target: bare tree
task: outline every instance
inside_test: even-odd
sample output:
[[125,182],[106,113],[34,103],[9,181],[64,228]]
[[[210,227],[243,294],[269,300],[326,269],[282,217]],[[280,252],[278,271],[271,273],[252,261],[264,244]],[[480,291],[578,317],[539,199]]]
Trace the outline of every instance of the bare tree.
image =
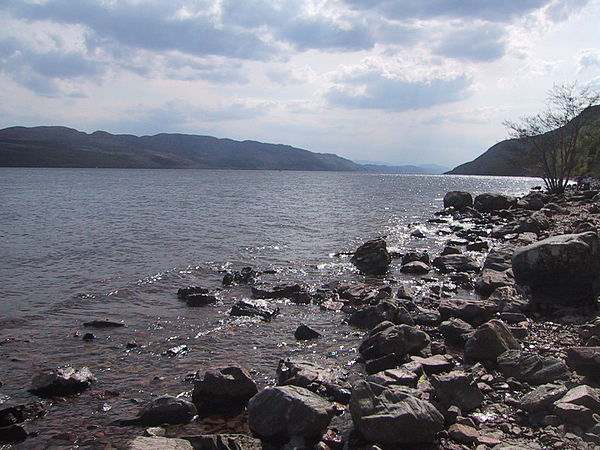
[[588,88],[578,88],[576,83],[554,86],[548,93],[545,110],[537,115],[522,118],[517,122],[508,121],[502,122],[509,130],[511,137],[520,139],[531,144],[543,171],[543,179],[549,191],[555,193],[563,193],[576,166],[579,153],[577,142],[581,129],[590,121],[586,116],[586,111],[600,101],[600,92],[594,91]]

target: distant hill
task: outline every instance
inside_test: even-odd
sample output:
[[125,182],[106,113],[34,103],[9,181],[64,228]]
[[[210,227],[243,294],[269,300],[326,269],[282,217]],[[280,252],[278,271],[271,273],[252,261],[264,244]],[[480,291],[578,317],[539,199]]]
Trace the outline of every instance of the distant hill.
[[[473,175],[527,176],[541,176],[543,172],[530,143],[517,139],[508,139],[494,145],[473,161],[460,165],[448,172],[448,174]],[[594,106],[580,113],[588,125],[583,131],[583,136],[600,126],[600,106]],[[577,171],[581,173],[585,172],[588,166],[594,166],[594,161],[583,164],[579,164]],[[596,158],[595,152],[591,159]]]
[[363,166],[333,154],[321,154],[285,145],[270,144],[251,141],[238,141],[205,136],[178,134],[160,134],[153,136],[114,135],[103,131],[97,131],[90,134],[64,127],[13,127],[0,130],[0,166],[11,167],[148,168],[198,168],[221,169],[259,169],[325,171],[364,171]]

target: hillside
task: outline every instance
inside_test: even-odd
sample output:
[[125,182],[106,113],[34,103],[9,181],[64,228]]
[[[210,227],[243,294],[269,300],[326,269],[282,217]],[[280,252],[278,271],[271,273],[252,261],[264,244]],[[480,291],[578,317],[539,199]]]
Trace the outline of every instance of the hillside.
[[222,169],[257,169],[327,171],[364,171],[363,167],[337,155],[316,153],[284,145],[269,144],[252,141],[238,141],[205,136],[178,134],[160,134],[153,136],[114,135],[103,131],[97,131],[90,134],[64,127],[14,127],[0,130],[0,167],[66,167],[133,168],[199,168]]
[[[530,143],[515,139],[500,141],[474,160],[458,166],[446,174],[474,175],[526,176],[542,176],[542,170]],[[582,131],[582,137],[593,134],[596,129],[600,127],[600,106],[593,106],[580,114],[588,125]],[[577,172],[583,173],[595,166],[600,166],[596,160],[596,156],[591,149],[586,148],[582,155],[587,161],[583,161],[578,165]]]

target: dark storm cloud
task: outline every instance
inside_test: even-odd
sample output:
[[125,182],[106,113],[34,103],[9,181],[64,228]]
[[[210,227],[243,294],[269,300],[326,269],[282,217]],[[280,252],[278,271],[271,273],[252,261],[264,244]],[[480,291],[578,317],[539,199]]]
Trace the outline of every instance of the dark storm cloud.
[[400,19],[416,18],[421,19],[430,19],[442,17],[457,18],[472,18],[493,21],[507,21],[515,17],[523,15],[552,3],[552,0],[508,0],[502,1],[492,0],[364,0],[342,0],[348,5],[357,10],[369,10],[378,12],[389,18]]
[[85,25],[91,32],[104,39],[110,39],[128,46],[156,51],[177,50],[194,55],[219,55],[241,59],[264,60],[272,56],[274,49],[260,39],[253,33],[243,30],[217,28],[209,17],[201,16],[188,19],[173,18],[179,2],[162,2],[155,1],[137,5],[121,1],[109,4],[103,4],[90,0],[50,0],[44,3],[36,4],[21,2],[4,6],[16,17],[32,20],[49,20],[60,23]]
[[502,26],[491,23],[483,24],[454,30],[443,36],[442,41],[433,47],[433,52],[440,55],[462,60],[481,61],[492,61],[502,57],[506,51],[506,42],[503,40],[505,32]]
[[376,72],[371,72],[355,76],[346,76],[342,79],[343,83],[335,86],[327,92],[326,99],[331,106],[345,107],[359,109],[381,109],[386,111],[397,112],[427,108],[435,105],[448,103],[466,98],[469,94],[468,89],[471,83],[470,79],[464,75],[448,79],[436,79],[425,81],[408,81],[400,79],[387,78]]

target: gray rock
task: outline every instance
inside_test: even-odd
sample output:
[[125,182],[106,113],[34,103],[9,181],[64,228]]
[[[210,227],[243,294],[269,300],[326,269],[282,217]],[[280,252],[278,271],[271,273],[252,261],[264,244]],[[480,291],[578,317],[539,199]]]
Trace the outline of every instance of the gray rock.
[[545,239],[519,249],[515,252],[512,259],[513,271],[517,283],[530,286],[535,293],[541,294],[566,301],[575,301],[588,300],[594,297],[597,289],[595,285],[600,277],[600,243],[595,232],[585,232],[587,233],[556,236]]
[[519,406],[521,409],[531,414],[551,409],[554,402],[562,397],[567,392],[567,388],[565,386],[554,384],[545,384],[526,394],[520,399]]
[[493,319],[477,328],[473,335],[467,341],[465,345],[465,358],[472,361],[490,361],[495,362],[497,357],[508,350],[520,350],[521,346],[504,323],[498,319]]
[[367,242],[360,246],[355,252],[350,261],[365,275],[381,275],[387,273],[391,260],[390,254],[388,253],[385,239],[379,238]]
[[353,388],[349,407],[355,427],[367,441],[385,444],[406,444],[429,443],[433,441],[437,433],[443,429],[444,419],[440,412],[431,404],[414,396],[410,392],[402,388],[387,387],[366,381],[359,381]]
[[295,436],[299,436],[316,441],[332,419],[334,411],[333,405],[319,396],[304,388],[295,386],[268,387],[253,397],[248,404],[248,423],[251,430],[259,436],[266,439],[275,438],[289,439]]
[[474,207],[477,211],[482,212],[489,212],[502,210],[507,209],[516,204],[516,198],[510,196],[499,194],[484,193],[479,195],[475,197],[474,202]]
[[35,374],[32,380],[32,384],[30,390],[32,393],[41,397],[47,397],[71,395],[81,393],[90,386],[90,384],[96,381],[90,370],[86,367],[77,369],[67,366],[67,367],[56,369],[44,369]]
[[471,298],[464,298],[454,297],[441,300],[438,309],[440,313],[442,320],[447,320],[451,318],[459,318],[473,325],[479,325],[491,319],[498,309],[497,305],[492,302]]
[[580,385],[569,390],[563,397],[559,399],[557,403],[566,403],[584,406],[588,408],[595,413],[600,414],[600,398],[598,390],[586,385]]
[[473,199],[471,194],[467,192],[457,191],[451,191],[445,194],[443,201],[444,203],[444,208],[452,207],[459,210],[465,207],[473,207]]
[[409,354],[415,354],[431,343],[428,334],[417,328],[407,325],[395,325],[390,322],[383,322],[370,331],[359,347],[359,351],[365,360],[375,359],[392,354],[400,357]]
[[430,381],[434,388],[437,396],[440,401],[445,408],[455,405],[465,412],[470,411],[480,406],[484,398],[482,393],[473,379],[472,375],[459,370],[455,370],[447,374],[433,375],[430,377]]
[[367,376],[366,381],[384,386],[401,386],[413,388],[417,388],[417,384],[420,375],[403,367],[395,369],[389,369]]
[[201,409],[227,410],[245,405],[247,401],[257,393],[257,386],[246,369],[239,367],[232,366],[207,370],[202,377],[195,380],[192,398],[195,405]]
[[408,264],[412,262],[420,262],[428,266],[430,263],[430,259],[429,254],[425,251],[421,252],[417,251],[409,251],[403,255],[401,260],[401,264],[404,265]]
[[455,365],[453,358],[449,355],[444,355],[438,354],[425,358],[417,356],[412,356],[411,360],[418,363],[423,367],[423,371],[428,375],[444,373],[445,372],[449,372]]
[[450,254],[436,257],[433,262],[433,266],[443,273],[458,272],[478,272],[480,269],[479,263],[473,258],[467,255],[461,254]]
[[510,270],[502,271],[502,272],[484,268],[483,270],[476,280],[474,286],[477,293],[483,296],[488,296],[494,292],[497,288],[514,284],[514,278]]
[[497,271],[502,272],[511,268],[512,266],[512,257],[514,253],[515,248],[508,246],[503,247],[495,248],[490,251],[485,260],[483,265],[483,269],[488,269]]
[[600,347],[572,347],[567,349],[567,354],[566,363],[571,369],[582,375],[594,378],[600,379]]
[[420,261],[412,261],[401,266],[400,271],[404,273],[419,274],[427,274],[431,270],[430,266]]
[[576,425],[584,429],[587,429],[592,427],[598,423],[594,414],[590,409],[584,406],[570,403],[559,403],[561,402],[555,404],[554,410],[554,414],[561,418],[564,421],[570,424]]
[[138,436],[127,444],[127,449],[132,450],[158,450],[156,449],[165,450],[193,450],[193,447],[190,442],[184,439],[160,437],[152,436],[154,437]]
[[194,404],[183,399],[171,396],[163,396],[151,401],[142,408],[138,415],[138,423],[145,426],[156,426],[164,424],[188,424],[197,414],[197,410]]
[[501,370],[506,377],[513,377],[520,381],[524,381],[528,383],[536,385],[548,383],[559,379],[568,378],[569,371],[565,363],[560,359],[552,357],[543,357],[533,352],[529,352],[518,350],[508,350],[497,357],[497,362]]

